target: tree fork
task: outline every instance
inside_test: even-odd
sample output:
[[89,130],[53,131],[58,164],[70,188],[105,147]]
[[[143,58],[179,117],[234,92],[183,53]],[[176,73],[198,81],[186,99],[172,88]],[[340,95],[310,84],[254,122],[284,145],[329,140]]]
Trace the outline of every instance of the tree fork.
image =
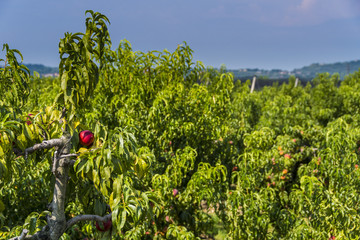
[[92,221],[105,222],[111,219],[111,213],[102,217],[97,215],[80,215],[73,218],[66,222],[65,209],[65,205],[66,191],[68,183],[70,167],[74,165],[74,160],[71,160],[72,157],[76,157],[80,154],[70,154],[71,146],[71,136],[65,132],[61,138],[46,140],[22,151],[18,149],[14,149],[14,153],[18,156],[23,156],[27,157],[28,154],[40,150],[55,148],[54,156],[52,164],[51,170],[55,178],[55,182],[52,202],[49,205],[49,209],[51,213],[47,220],[48,225],[38,232],[33,235],[28,235],[28,230],[24,228],[20,236],[12,238],[11,240],[27,239],[46,240],[57,240],[72,226],[78,222],[83,221]]

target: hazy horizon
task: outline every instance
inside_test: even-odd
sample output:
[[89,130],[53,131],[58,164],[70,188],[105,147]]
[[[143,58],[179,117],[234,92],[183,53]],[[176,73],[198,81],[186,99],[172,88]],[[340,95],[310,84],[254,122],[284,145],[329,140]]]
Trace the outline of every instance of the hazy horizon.
[[[0,44],[8,43],[10,47],[20,50],[24,57],[24,63],[41,64],[51,67],[57,67],[59,62],[58,44],[65,32],[82,32],[85,27],[85,10],[89,9],[100,12],[110,18],[109,30],[114,49],[123,38],[129,40],[134,50],[142,51],[165,50],[173,51],[185,40],[194,51],[194,61],[201,61],[207,66],[218,68],[223,64],[229,69],[250,68],[291,70],[315,63],[333,63],[358,60],[360,51],[360,2],[355,0],[297,0],[293,1],[279,0],[270,1],[262,0],[226,0],[168,1],[162,0],[146,1],[142,0],[126,1],[107,0],[102,2],[91,0],[63,1],[59,2],[40,0],[35,1],[15,0],[1,0],[0,17],[0,27],[2,31],[0,38]],[[4,53],[0,51],[0,58],[4,58]]]

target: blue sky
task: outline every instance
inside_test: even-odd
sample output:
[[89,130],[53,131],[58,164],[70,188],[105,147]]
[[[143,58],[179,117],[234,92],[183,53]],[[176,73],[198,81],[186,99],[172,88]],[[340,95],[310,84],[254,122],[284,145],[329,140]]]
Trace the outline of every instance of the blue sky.
[[[290,70],[314,63],[329,63],[360,59],[360,0],[354,0],[180,0],[31,0],[0,0],[0,44],[6,43],[22,52],[25,63],[40,63],[49,66],[57,66],[59,62],[58,44],[65,32],[79,32],[85,30],[85,10],[89,9],[103,13],[110,19],[109,31],[115,48],[121,39],[129,40],[134,50],[146,51],[166,49],[172,51],[185,40],[194,51],[194,59],[201,61],[207,66],[219,67],[223,63],[228,69],[251,68],[273,69],[273,68]],[[5,54],[0,51],[0,59]]]

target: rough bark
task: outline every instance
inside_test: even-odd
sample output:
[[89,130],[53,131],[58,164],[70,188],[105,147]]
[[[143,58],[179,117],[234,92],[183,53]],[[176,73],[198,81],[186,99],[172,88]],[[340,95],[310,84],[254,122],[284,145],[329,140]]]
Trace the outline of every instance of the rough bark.
[[[68,185],[68,177],[70,165],[69,166],[70,158],[58,159],[57,155],[54,159],[53,165],[55,179],[55,183],[52,202],[50,206],[50,210],[52,211],[51,217],[50,217],[48,222],[50,229],[50,239],[55,240],[59,239],[66,230],[65,202],[67,183]],[[70,141],[70,137],[66,137],[68,138],[63,138],[63,144],[59,150],[60,151],[59,155],[65,154],[65,155],[70,153],[71,147]]]

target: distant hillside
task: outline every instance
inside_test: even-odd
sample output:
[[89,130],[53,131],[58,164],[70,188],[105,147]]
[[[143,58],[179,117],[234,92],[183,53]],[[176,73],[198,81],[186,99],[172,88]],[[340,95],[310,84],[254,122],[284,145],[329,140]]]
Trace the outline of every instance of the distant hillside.
[[256,68],[254,69],[249,68],[245,68],[237,70],[227,70],[233,73],[235,78],[240,79],[250,79],[255,75],[262,79],[286,79],[293,75],[301,79],[306,80],[311,80],[319,73],[329,72],[330,74],[339,73],[341,80],[347,75],[354,72],[359,70],[360,66],[360,60],[355,60],[353,61],[332,63],[330,64],[322,64],[316,63],[297,69],[292,70],[294,71],[288,71],[279,69],[265,70]]
[[51,67],[45,66],[41,64],[24,64],[30,71],[32,75],[34,71],[38,72],[41,76],[53,75],[59,73],[59,71],[57,67]]
[[329,64],[322,64],[316,63],[309,65],[311,66],[306,66],[299,69],[295,69],[292,71],[294,75],[301,77],[308,78],[313,78],[318,73],[329,72],[330,74],[339,73],[339,74],[342,80],[346,75],[347,75],[354,72],[359,70],[360,66],[360,60],[356,60],[354,61],[344,62],[340,62]]
[[[243,80],[250,79],[255,75],[260,79],[271,79],[284,80],[288,78],[293,75],[304,81],[312,80],[318,73],[322,73],[327,72],[331,74],[339,73],[341,80],[347,75],[356,71],[359,71],[360,67],[360,60],[354,60],[354,61],[331,63],[329,64],[324,64],[316,63],[296,69],[290,71],[278,69],[267,70],[256,68],[244,68],[235,70],[231,69],[226,71],[234,73],[234,78]],[[51,76],[58,76],[59,71],[57,67],[49,67],[42,64],[23,64],[28,67],[32,75],[34,71],[39,73],[42,77]]]
[[287,79],[292,75],[291,72],[284,70],[277,69],[267,70],[255,68],[242,68],[244,69],[234,70],[228,70],[228,72],[232,72],[234,74],[234,78],[243,80],[247,79],[251,79],[254,75],[261,79]]

